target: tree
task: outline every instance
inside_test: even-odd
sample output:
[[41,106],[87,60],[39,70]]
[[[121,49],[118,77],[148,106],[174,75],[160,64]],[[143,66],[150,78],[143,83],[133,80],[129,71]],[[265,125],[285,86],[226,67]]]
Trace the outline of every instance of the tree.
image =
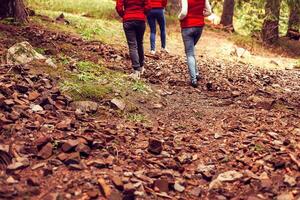
[[224,0],[222,16],[221,15],[221,20],[220,24],[221,24],[227,27],[233,27],[233,18],[235,2],[234,0]]
[[266,0],[265,9],[265,18],[262,29],[262,38],[264,42],[270,44],[275,43],[278,41],[279,37],[279,22],[280,10],[281,0]]
[[0,11],[0,18],[13,17],[16,21],[23,22],[27,21],[27,17],[28,15],[23,0],[0,0],[0,6],[1,4]]
[[290,37],[288,38],[299,40],[300,36],[300,1],[294,1],[296,0],[289,2],[290,13],[289,18],[288,26],[287,37]]

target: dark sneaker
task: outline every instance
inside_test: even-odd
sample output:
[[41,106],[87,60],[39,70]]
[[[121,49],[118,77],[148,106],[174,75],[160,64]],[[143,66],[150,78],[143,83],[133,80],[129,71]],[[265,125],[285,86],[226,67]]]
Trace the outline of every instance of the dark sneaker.
[[199,87],[198,86],[198,82],[196,81],[191,81],[191,86],[195,88]]

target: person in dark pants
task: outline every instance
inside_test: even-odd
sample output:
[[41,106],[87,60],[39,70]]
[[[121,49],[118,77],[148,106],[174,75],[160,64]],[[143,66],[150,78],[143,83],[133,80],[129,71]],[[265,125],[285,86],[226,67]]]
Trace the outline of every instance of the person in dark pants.
[[164,11],[165,13],[165,8],[167,5],[167,0],[151,0],[151,6],[152,8],[148,14],[147,18],[150,29],[150,39],[151,49],[150,53],[153,54],[157,53],[156,52],[156,22],[157,22],[160,28],[161,44],[162,51],[167,51],[166,48],[166,21]]
[[191,83],[192,87],[198,87],[198,81],[200,78],[199,72],[195,55],[195,47],[199,40],[202,34],[203,29],[205,24],[204,21],[204,17],[211,15],[211,7],[208,0],[181,0],[182,10],[178,17],[180,20],[182,32],[182,36],[185,48],[186,57],[190,75]]
[[143,40],[146,26],[145,23],[147,13],[151,10],[150,0],[117,0],[116,5],[116,11],[118,12],[119,16],[123,18],[123,26],[125,33],[129,49],[129,53],[134,71],[130,76],[135,79],[139,79],[142,74],[144,70],[144,53]]

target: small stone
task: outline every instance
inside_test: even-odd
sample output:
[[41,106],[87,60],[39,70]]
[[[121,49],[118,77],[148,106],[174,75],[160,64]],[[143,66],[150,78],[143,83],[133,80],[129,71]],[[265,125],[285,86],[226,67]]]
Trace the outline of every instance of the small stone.
[[68,167],[70,170],[82,170],[83,168],[84,167],[79,164],[69,164]]
[[30,168],[33,170],[35,170],[42,167],[46,166],[46,163],[37,163],[39,164],[36,164]]
[[61,148],[63,152],[68,152],[72,150],[79,144],[78,140],[68,140],[65,142],[64,143]]
[[294,178],[296,177],[292,177],[286,174],[284,176],[284,183],[287,183],[290,187],[294,187],[297,183],[296,179]]
[[202,193],[202,189],[200,187],[197,187],[193,188],[190,192],[191,195],[196,197],[200,197],[201,193]]
[[6,180],[7,183],[9,184],[13,184],[18,183],[17,179],[16,181],[12,176],[9,176]]
[[39,157],[45,159],[47,159],[51,157],[53,152],[53,145],[50,143],[48,143],[39,151],[38,156]]
[[185,189],[186,188],[177,182],[175,182],[174,187],[175,190],[179,192],[183,192]]
[[98,108],[98,104],[96,102],[90,101],[75,101],[77,102],[73,102],[69,105],[75,110],[79,110],[83,112],[89,113],[93,113],[97,112]]
[[224,136],[220,133],[218,132],[214,134],[214,138],[217,139],[219,139],[223,137]]
[[33,112],[39,112],[44,110],[40,105],[32,104],[31,103],[30,107]]
[[75,164],[80,164],[80,154],[77,152],[73,152],[75,153],[67,154],[67,158],[63,161],[66,165]]
[[39,137],[35,142],[35,144],[39,150],[45,145],[50,142],[51,142],[51,138],[48,136],[41,136],[43,137]]
[[72,120],[71,119],[68,119],[64,120],[60,122],[56,125],[56,128],[60,130],[69,130],[71,127]]
[[75,150],[76,151],[80,153],[80,155],[87,156],[91,153],[91,151],[90,147],[84,144],[80,143],[81,144],[78,144]]
[[154,187],[158,188],[160,192],[164,192],[168,193],[169,191],[169,183],[167,179],[165,178],[160,178],[162,179],[157,179],[154,183]]
[[28,178],[26,182],[27,182],[28,185],[33,186],[39,186],[40,185],[37,178],[36,178],[30,177],[32,178]]
[[232,171],[228,171],[218,175],[217,179],[222,182],[226,182],[235,181],[243,177],[243,174],[240,173],[234,170],[230,170]]
[[7,166],[7,169],[10,170],[16,170],[28,167],[29,165],[30,164],[26,164],[21,162],[15,162]]
[[124,110],[126,106],[123,100],[122,100],[115,98],[111,100],[111,103],[113,107],[119,109],[120,110]]
[[92,190],[87,191],[87,195],[92,199],[96,199],[99,195],[99,191],[95,189],[90,189]]
[[149,142],[148,151],[153,154],[158,155],[162,152],[163,148],[163,143],[160,141],[156,139],[149,139]]
[[33,101],[37,99],[40,95],[38,92],[34,91],[32,92],[30,92],[28,96],[28,100],[31,101]]

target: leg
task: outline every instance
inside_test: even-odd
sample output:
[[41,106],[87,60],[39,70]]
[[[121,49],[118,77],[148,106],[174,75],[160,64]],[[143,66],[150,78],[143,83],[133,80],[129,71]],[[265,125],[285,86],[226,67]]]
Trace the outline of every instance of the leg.
[[156,21],[155,16],[153,12],[153,11],[152,9],[148,15],[147,20],[148,18],[148,22],[150,29],[150,38],[151,50],[155,51],[155,47],[156,31]]
[[[195,33],[194,40],[194,44],[196,47],[196,45],[201,37],[203,30],[204,27],[199,27]],[[197,79],[201,78],[199,76],[199,69],[198,69],[196,57],[195,56],[195,60],[196,66],[195,64],[196,68],[196,73]]]
[[187,62],[189,70],[190,76],[192,82],[196,82],[196,63],[194,53],[194,40],[193,33],[194,29],[192,28],[185,28],[187,29],[182,29],[182,36],[185,48],[186,58],[187,56]]
[[132,20],[131,22],[125,22],[123,25],[127,41],[129,49],[129,53],[131,60],[133,69],[136,70],[138,70],[140,67],[138,52],[138,50],[136,38],[136,32],[133,25],[134,25]]
[[138,51],[139,58],[140,68],[143,67],[144,63],[144,51],[143,40],[146,27],[145,22],[141,21],[137,23],[136,30],[136,36]]
[[166,48],[166,21],[164,13],[164,9],[161,9],[158,17],[158,22],[160,29],[161,42],[161,46],[162,48]]

